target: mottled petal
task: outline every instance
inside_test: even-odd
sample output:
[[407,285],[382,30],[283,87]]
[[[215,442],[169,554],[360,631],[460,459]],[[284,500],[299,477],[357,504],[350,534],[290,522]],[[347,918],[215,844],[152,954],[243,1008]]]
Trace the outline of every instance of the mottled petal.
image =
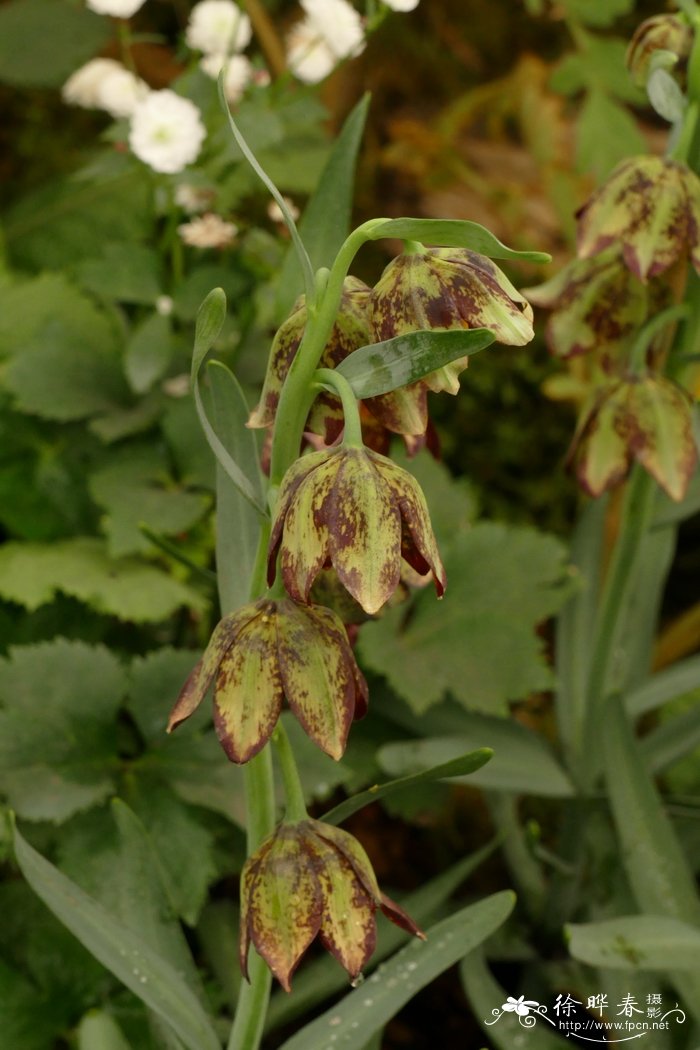
[[311,850],[323,896],[323,916],[319,935],[324,945],[342,965],[352,979],[357,978],[376,948],[376,905],[357,877],[347,858],[325,840],[315,836]]
[[330,635],[334,636],[337,644],[343,653],[343,658],[353,681],[353,697],[354,719],[363,718],[367,711],[368,697],[368,689],[366,681],[358,666],[344,625],[341,619],[332,609],[317,605],[313,605],[308,608],[309,615]]
[[239,958],[241,970],[245,979],[249,981],[248,960],[250,941],[250,904],[252,891],[260,871],[260,867],[272,846],[275,837],[271,837],[264,841],[256,852],[246,860],[241,873],[240,884],[240,915],[239,938]]
[[186,681],[170,714],[167,729],[168,733],[189,717],[198,708],[215,676],[222,659],[235,640],[238,630],[258,614],[257,605],[247,605],[223,618],[216,627],[201,659],[196,665]]
[[370,861],[364,849],[354,836],[343,830],[332,825],[310,819],[307,823],[311,833],[333,846],[348,862],[370,898],[379,906],[381,899],[381,893]]
[[620,482],[627,474],[631,461],[631,453],[628,446],[628,438],[632,424],[629,415],[625,391],[620,385],[601,399],[584,420],[575,443],[573,454],[576,465],[576,475],[583,488],[592,496],[597,497]]
[[379,905],[384,915],[392,922],[411,934],[422,940],[426,940],[426,935],[403,908],[382,892]]
[[236,763],[244,763],[260,751],[270,737],[281,711],[283,692],[277,656],[276,616],[273,603],[269,603],[270,611],[264,612],[239,632],[236,643],[226,654],[221,662],[215,686],[214,722],[217,735],[229,758]]
[[385,427],[394,433],[403,435],[418,436],[425,433],[428,423],[427,388],[424,382],[418,382],[383,395],[367,399],[364,403],[375,418]]
[[398,508],[390,498],[391,494],[375,469],[370,458],[372,454],[360,449],[345,449],[328,498],[324,506],[322,519],[328,531],[331,561],[342,583],[368,613],[375,613],[389,599],[400,579],[401,520]]
[[697,463],[697,452],[692,430],[692,407],[690,399],[684,390],[671,381],[661,377],[649,376],[632,386],[630,402],[630,413],[635,420],[637,432],[633,450],[635,457],[673,500],[682,501]]
[[309,475],[298,488],[286,514],[280,560],[281,575],[287,592],[298,601],[307,601],[310,589],[315,578],[330,556],[330,540],[323,509],[333,485],[338,465],[338,458],[322,452],[323,459],[313,473]]
[[251,428],[261,428],[269,425],[274,421],[283,384],[301,341],[306,324],[307,315],[304,297],[300,297],[295,304],[289,317],[285,320],[276,333],[269,356],[267,370],[259,404],[251,413],[247,425]]
[[270,586],[275,579],[277,555],[286,525],[287,513],[301,485],[314,470],[328,460],[332,453],[327,451],[320,451],[302,456],[293,463],[284,475],[277,501],[268,551],[267,581]]

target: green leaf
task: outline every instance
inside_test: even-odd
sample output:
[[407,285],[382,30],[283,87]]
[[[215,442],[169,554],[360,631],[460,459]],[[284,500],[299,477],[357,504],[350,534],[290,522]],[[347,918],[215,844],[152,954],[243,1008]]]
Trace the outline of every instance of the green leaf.
[[635,0],[563,0],[563,5],[567,11],[574,19],[581,20],[584,24],[602,27],[610,25],[619,17],[630,12],[635,7]]
[[155,311],[134,330],[127,343],[124,361],[125,372],[131,388],[136,394],[143,394],[150,390],[156,381],[162,378],[169,368],[175,349],[171,324],[168,318]]
[[569,950],[573,957],[592,966],[630,970],[689,970],[697,972],[700,955],[700,929],[677,919],[648,915],[621,916],[601,922],[582,924],[568,924],[565,929]]
[[128,554],[148,552],[150,545],[140,530],[141,523],[158,533],[168,536],[178,535],[186,532],[203,517],[210,505],[210,498],[204,494],[186,491],[170,477],[166,460],[160,451],[151,444],[126,446],[113,455],[107,465],[90,477],[89,486],[91,494],[97,504],[105,510],[106,516],[103,526],[108,539],[109,553],[115,557]]
[[355,395],[360,400],[390,392],[397,388],[411,384],[456,359],[470,356],[492,343],[496,337],[488,328],[467,330],[438,332],[418,331],[359,348],[349,355],[335,369],[349,381]]
[[[329,268],[349,231],[354,185],[355,168],[369,105],[369,96],[365,96],[347,118],[318,182],[315,192],[306,207],[299,225],[299,232],[310,258],[314,271],[323,266]],[[303,282],[296,254],[290,245],[277,281],[276,317],[281,321],[288,315],[296,298],[303,290]]]
[[20,87],[58,87],[75,69],[102,49],[112,34],[111,23],[88,10],[60,0],[11,0],[0,9],[0,80]]
[[109,300],[141,304],[153,305],[162,290],[159,256],[153,248],[129,242],[112,242],[105,243],[98,258],[85,260],[77,269],[77,276],[81,285],[90,291]]
[[126,672],[107,648],[60,640],[12,649],[10,659],[2,662],[2,683],[0,693],[0,786],[19,815],[32,820],[64,821],[74,813],[99,803],[114,790],[118,763],[115,745],[116,716],[120,701],[126,690]]
[[66,1019],[56,1014],[52,1008],[54,1004],[48,1001],[45,993],[37,989],[16,968],[8,965],[0,958],[0,1029],[7,1047],[13,1050],[46,1050],[53,1046]]
[[[217,463],[217,535],[216,558],[219,590],[223,611],[233,611],[248,600],[260,533],[260,515],[234,484],[221,465]],[[230,456],[240,467],[245,476],[253,482],[259,502],[263,501],[263,480],[260,468],[260,457],[254,431],[245,427],[250,411],[240,385],[228,368],[218,362],[211,362],[208,372],[216,430]]]
[[698,716],[697,705],[700,693],[697,689],[689,710],[664,720],[642,740],[642,749],[647,759],[648,768],[656,775],[700,746],[700,720]]
[[647,82],[647,93],[651,104],[654,110],[667,121],[674,124],[682,120],[687,106],[687,100],[674,77],[666,69],[656,68],[650,75]]
[[634,119],[627,109],[615,101],[603,90],[595,89],[589,92],[579,114],[576,149],[577,167],[582,173],[594,173],[601,182],[620,161],[630,156],[646,152],[646,143]]
[[83,537],[46,544],[11,542],[0,548],[0,596],[24,606],[32,611],[53,600],[59,592],[78,598],[98,611],[127,621],[144,622],[157,622],[165,619],[182,606],[199,609],[206,605],[201,595],[156,567],[132,558],[112,559],[108,557],[104,544],[97,539]]
[[213,346],[220,333],[226,319],[226,296],[222,288],[214,288],[206,297],[202,303],[197,314],[195,332],[194,346],[191,367],[191,380],[194,384],[206,356]]
[[551,261],[551,256],[543,252],[531,251],[517,251],[504,245],[486,228],[475,222],[459,220],[446,220],[411,218],[396,218],[373,226],[368,233],[368,239],[373,240],[388,238],[419,241],[423,244],[466,248],[495,259],[507,259],[538,263],[547,263]]
[[151,949],[142,938],[112,917],[105,909],[34,850],[15,828],[14,839],[17,863],[32,889],[90,952],[136,995],[170,1025],[189,1050],[220,1050],[220,1042],[198,999],[172,966]]
[[457,712],[456,724],[452,735],[385,744],[378,752],[378,761],[386,773],[396,776],[403,776],[450,762],[467,749],[485,745],[487,740],[495,755],[487,765],[474,771],[464,783],[487,790],[507,791],[545,797],[571,797],[574,793],[573,785],[541,737],[515,722],[464,712]]
[[638,104],[643,104],[643,93],[635,86],[626,68],[626,41],[619,39],[585,34],[583,47],[579,51],[566,55],[555,69],[550,81],[552,89],[567,95],[573,95],[585,89],[609,93],[622,100]]
[[130,1050],[130,1046],[115,1019],[104,1010],[92,1010],[82,1018],[77,1030],[77,1050]]
[[465,754],[434,767],[374,786],[344,801],[325,814],[321,819],[328,823],[339,824],[363,807],[377,800],[414,787],[418,784],[468,775],[484,766],[493,757],[493,751],[489,748],[482,748]]
[[340,1002],[286,1041],[280,1050],[326,1050],[330,1035],[336,1034],[338,1044],[345,1050],[362,1050],[370,1036],[396,1014],[417,992],[464,955],[481,943],[502,925],[514,907],[515,897],[510,891],[503,891],[465,908],[429,929],[427,942],[413,941],[377,969],[365,984],[346,995]]
[[646,713],[699,687],[700,679],[700,654],[681,661],[653,675],[624,698],[625,709],[630,717],[636,717]]
[[414,598],[408,615],[404,606],[388,610],[378,621],[364,625],[358,645],[363,658],[371,668],[386,676],[391,685],[419,714],[438,702],[449,689],[468,709],[505,713],[507,702],[527,695],[530,691],[551,686],[551,673],[543,657],[542,644],[535,634],[535,626],[562,605],[570,594],[571,576],[567,573],[565,550],[558,540],[531,530],[494,524],[480,524],[456,540],[444,557],[449,586],[445,600],[437,605],[432,594],[425,589]]

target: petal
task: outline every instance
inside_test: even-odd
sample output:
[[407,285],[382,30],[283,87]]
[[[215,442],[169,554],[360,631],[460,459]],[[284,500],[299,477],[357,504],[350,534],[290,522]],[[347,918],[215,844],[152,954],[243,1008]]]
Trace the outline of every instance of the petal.
[[239,934],[239,959],[241,970],[245,979],[249,981],[248,962],[248,957],[250,942],[250,902],[252,889],[258,876],[260,864],[271,848],[274,838],[272,836],[263,842],[257,851],[246,860],[241,873],[240,884],[240,904],[241,908]]
[[400,571],[401,518],[390,491],[374,467],[371,458],[373,454],[359,449],[345,449],[324,512],[323,520],[328,532],[331,561],[341,582],[367,613],[375,613],[391,596],[399,583]]
[[376,419],[385,427],[395,433],[406,435],[417,436],[425,433],[428,423],[427,389],[424,383],[418,382],[366,400],[364,403]]
[[214,702],[214,723],[218,738],[229,758],[236,763],[244,763],[260,751],[270,737],[281,711],[283,694],[276,649],[276,618],[274,611],[261,614],[240,632],[235,643],[222,660],[216,682]]
[[310,453],[300,457],[292,464],[284,475],[277,500],[268,551],[267,581],[270,586],[275,579],[277,555],[285,528],[287,514],[291,504],[297,492],[304,481],[315,469],[326,461],[332,453],[324,450]]
[[668,379],[650,376],[633,386],[630,411],[637,425],[633,453],[635,457],[673,500],[679,501],[683,499],[697,462],[697,452],[692,430],[692,403],[684,390]]
[[339,759],[344,751],[355,707],[355,689],[346,636],[341,621],[329,610],[321,610],[324,615],[314,615],[315,606],[301,607],[290,601],[278,602],[277,631],[278,661],[285,696],[289,705],[309,737],[334,759]]
[[224,617],[215,628],[204,654],[187,679],[171,711],[166,732],[171,732],[178,725],[188,718],[197,708],[203,699],[217,671],[222,659],[235,640],[238,630],[258,614],[257,604],[244,606],[235,612]]
[[291,991],[290,980],[303,955],[318,933],[321,925],[323,900],[321,889],[310,855],[299,840],[296,827],[283,825],[274,837],[270,848],[258,865],[257,875],[248,889],[248,931],[253,944],[287,992]]
[[406,931],[422,940],[427,940],[426,935],[402,907],[382,892],[380,902],[380,907],[384,915],[393,923]]
[[625,477],[629,469],[631,457],[626,438],[630,426],[624,391],[619,387],[594,406],[583,423],[573,449],[573,455],[576,465],[576,475],[583,488],[593,497],[597,497],[615,485]]
[[361,884],[348,860],[333,847],[315,836],[312,852],[323,897],[323,914],[320,932],[321,939],[325,946],[338,960],[352,979],[357,978],[376,948],[376,936],[375,903]]
[[353,681],[353,717],[358,720],[365,716],[368,706],[368,688],[367,683],[356,661],[345,626],[339,616],[331,609],[318,605],[313,605],[308,608],[309,614],[323,626],[326,631],[336,634],[338,645],[342,650],[346,664]]
[[269,425],[274,421],[281,391],[283,385],[302,338],[306,323],[306,311],[305,300],[303,296],[296,302],[290,315],[277,331],[271,349],[263,387],[259,404],[251,413],[247,425],[251,428],[261,428]]
[[369,897],[378,905],[381,899],[381,893],[370,861],[364,849],[355,837],[344,830],[317,820],[309,819],[308,823],[310,833],[334,847],[346,860],[350,865]]
[[323,507],[331,490],[337,469],[337,453],[324,452],[316,454],[322,457],[317,467],[304,478],[291,499],[284,523],[284,531],[281,544],[280,569],[285,588],[290,595],[298,601],[307,601],[311,585],[329,557],[330,540],[323,513]]

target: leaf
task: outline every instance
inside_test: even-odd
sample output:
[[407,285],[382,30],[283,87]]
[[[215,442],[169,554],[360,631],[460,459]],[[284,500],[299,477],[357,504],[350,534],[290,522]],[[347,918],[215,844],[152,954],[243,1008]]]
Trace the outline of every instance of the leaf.
[[482,748],[463,755],[431,768],[371,787],[365,791],[351,797],[324,814],[323,819],[326,823],[339,824],[368,804],[396,793],[412,788],[418,784],[467,775],[479,769],[492,758],[493,752],[488,748]]
[[647,93],[651,104],[654,110],[667,121],[674,124],[683,119],[684,114],[687,107],[687,101],[675,78],[666,69],[658,68],[653,70],[647,81]]
[[615,101],[602,90],[594,89],[589,92],[579,114],[577,132],[576,153],[578,170],[583,173],[593,173],[599,181],[603,180],[620,161],[630,156],[646,152],[646,143],[633,118],[626,108]]
[[155,382],[163,377],[169,368],[175,349],[171,323],[168,318],[154,311],[132,332],[126,347],[124,362],[125,373],[131,388],[136,394],[144,394],[152,388]]
[[0,693],[0,786],[19,815],[32,820],[64,821],[73,814],[101,802],[115,787],[114,777],[118,769],[115,741],[116,714],[126,687],[126,674],[116,658],[106,647],[59,640],[12,649],[10,659],[2,662],[2,683]]
[[153,305],[162,291],[161,266],[159,256],[153,248],[129,242],[110,241],[105,243],[99,257],[83,261],[77,269],[77,276],[80,284],[91,292],[109,300],[131,303]]
[[575,19],[580,19],[584,24],[601,27],[610,25],[619,17],[630,12],[635,7],[635,0],[563,0],[563,4],[569,14]]
[[547,253],[534,251],[517,251],[509,248],[500,242],[490,231],[478,223],[460,220],[445,220],[414,218],[395,218],[373,226],[368,233],[368,239],[373,240],[392,238],[407,240],[416,240],[429,245],[466,248],[495,259],[507,259],[538,263],[546,263],[551,261],[551,257]]
[[544,797],[571,797],[574,793],[572,783],[541,737],[515,722],[455,710],[455,727],[451,736],[426,737],[420,740],[409,740],[383,745],[376,756],[382,768],[389,775],[402,776],[452,761],[462,752],[489,744],[495,754],[488,765],[474,771],[464,783],[487,790],[506,791]]
[[[354,185],[355,167],[369,105],[369,96],[365,96],[355,107],[346,120],[319,179],[314,194],[308,202],[299,225],[299,233],[307,250],[314,272],[322,265],[329,268],[349,231]],[[289,314],[296,298],[304,289],[297,256],[291,244],[278,277],[275,316],[281,321]]]
[[90,11],[59,0],[11,0],[0,9],[0,80],[20,87],[58,87],[75,69],[102,49],[113,33],[109,21],[94,14]]
[[0,549],[0,596],[24,606],[32,611],[53,600],[59,592],[78,598],[98,611],[127,621],[144,622],[157,622],[165,619],[182,606],[198,609],[204,607],[204,601],[200,594],[171,577],[156,567],[132,558],[110,559],[103,543],[94,538],[80,537],[47,544],[9,542]]
[[90,492],[96,503],[106,511],[104,530],[107,536],[110,555],[115,557],[148,551],[151,547],[139,528],[142,523],[151,529],[166,536],[178,535],[186,532],[203,517],[210,505],[210,498],[204,494],[186,491],[170,477],[166,459],[154,445],[132,445],[123,448],[112,456],[106,466],[90,476],[89,483]]
[[12,1050],[46,1050],[53,1045],[66,1019],[56,1015],[52,1009],[53,1003],[48,1003],[45,994],[35,988],[15,967],[10,967],[0,958],[0,1023],[3,1039]]
[[[249,598],[251,581],[260,535],[260,515],[233,483],[221,465],[217,463],[217,525],[216,558],[219,590],[222,610],[231,611],[244,604]],[[242,388],[230,370],[218,362],[212,362],[208,369],[216,430],[224,446],[247,478],[251,479],[261,502],[264,485],[260,468],[260,458],[254,431],[245,428],[250,412]]]
[[194,384],[206,356],[214,344],[220,333],[226,319],[226,296],[222,288],[214,288],[206,297],[202,303],[197,314],[195,332],[194,346],[191,367],[191,380]]
[[104,1010],[92,1010],[83,1017],[77,1029],[77,1050],[130,1050],[130,1046],[115,1019]]
[[679,662],[653,675],[624,698],[625,709],[630,717],[637,717],[689,692],[700,687],[700,654]]
[[395,337],[389,340],[361,347],[348,355],[335,369],[349,381],[355,395],[359,400],[387,393],[397,388],[411,384],[456,359],[470,356],[492,343],[496,337],[488,328],[445,332],[419,331]]
[[462,909],[427,931],[427,942],[414,940],[376,970],[364,985],[347,994],[339,1003],[307,1025],[285,1042],[280,1050],[326,1050],[330,1034],[336,1036],[338,1044],[346,1050],[361,1050],[371,1035],[394,1016],[417,992],[469,951],[490,936],[509,916],[515,903],[515,895],[507,890]]
[[626,42],[621,39],[585,34],[580,51],[566,55],[557,66],[550,80],[551,89],[566,95],[573,95],[585,89],[596,90],[614,95],[618,99],[638,104],[643,104],[643,93],[633,82],[626,68]]
[[427,590],[416,594],[408,614],[405,606],[388,610],[378,621],[364,625],[359,640],[360,652],[369,666],[385,676],[393,687],[418,714],[438,702],[449,689],[467,708],[489,712],[506,712],[506,703],[551,685],[551,674],[543,657],[541,643],[534,631],[536,624],[560,607],[571,593],[565,560],[566,551],[558,540],[528,529],[481,523],[455,541],[444,557],[449,584],[445,601],[438,604]]
[[700,722],[697,711],[698,693],[696,689],[694,700],[689,710],[664,720],[642,740],[642,749],[647,759],[647,765],[650,771],[657,774],[677,762],[689,753],[700,747]]
[[220,1043],[212,1024],[195,995],[171,965],[150,949],[143,939],[116,920],[99,904],[59,871],[32,848],[15,827],[14,840],[17,862],[28,883],[54,913],[90,952],[136,995],[170,1025],[189,1050],[220,1050]]
[[630,970],[689,970],[697,972],[700,955],[700,929],[678,919],[649,915],[620,916],[606,921],[583,924],[567,924],[565,929],[569,950],[573,957],[592,966]]
[[43,273],[39,276],[2,286],[3,309],[0,315],[0,357],[23,351],[27,345],[38,345],[44,333],[60,334],[67,345],[76,339],[92,346],[101,345],[114,349],[117,344],[117,335],[112,320],[86,295],[82,292],[62,274]]

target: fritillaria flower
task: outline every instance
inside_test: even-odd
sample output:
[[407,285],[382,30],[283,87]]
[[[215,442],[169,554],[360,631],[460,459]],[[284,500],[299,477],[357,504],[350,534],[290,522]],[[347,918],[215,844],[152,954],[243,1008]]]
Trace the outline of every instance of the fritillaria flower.
[[675,14],[668,13],[654,16],[642,22],[636,30],[629,45],[626,58],[627,67],[638,85],[645,87],[654,57],[662,53],[665,66],[673,66],[689,56],[693,40],[693,30],[687,21]]
[[667,378],[648,374],[640,376],[630,376],[614,381],[597,394],[593,405],[585,411],[570,453],[579,482],[590,495],[597,497],[624,479],[635,459],[651,475],[672,499],[679,501],[683,498],[697,461],[697,451],[693,437],[691,399],[682,388]]
[[243,973],[247,977],[247,959],[251,942],[286,991],[290,991],[290,980],[304,953],[318,935],[325,948],[343,965],[352,980],[357,979],[373,952],[376,942],[376,912],[378,908],[393,922],[422,939],[424,935],[402,908],[381,892],[370,862],[360,843],[345,831],[311,818],[296,823],[282,824],[245,863],[241,878],[240,956]]
[[606,182],[589,200],[578,213],[578,255],[585,259],[596,256],[608,246],[615,244],[621,249],[626,266],[642,281],[663,273],[677,261],[689,255],[694,266],[700,271],[700,178],[685,165],[665,157],[641,156],[624,161],[616,167]]
[[367,613],[373,614],[389,599],[400,582],[402,557],[421,575],[432,572],[439,597],[445,591],[446,579],[423,494],[414,477],[384,456],[364,448],[342,446],[305,455],[288,468],[281,485],[268,554],[268,583],[274,581],[278,551],[283,584],[290,595],[298,601],[306,601],[316,576],[324,566],[331,563],[343,585]]
[[361,717],[367,709],[367,686],[352,653],[343,624],[333,611],[318,605],[301,606],[287,599],[263,600],[247,605],[220,620],[205,652],[187,680],[170,715],[168,732],[194,713],[214,681],[214,722],[217,735],[230,760],[243,764],[261,750],[273,732],[285,700],[311,739],[333,758],[341,758],[353,717]]

